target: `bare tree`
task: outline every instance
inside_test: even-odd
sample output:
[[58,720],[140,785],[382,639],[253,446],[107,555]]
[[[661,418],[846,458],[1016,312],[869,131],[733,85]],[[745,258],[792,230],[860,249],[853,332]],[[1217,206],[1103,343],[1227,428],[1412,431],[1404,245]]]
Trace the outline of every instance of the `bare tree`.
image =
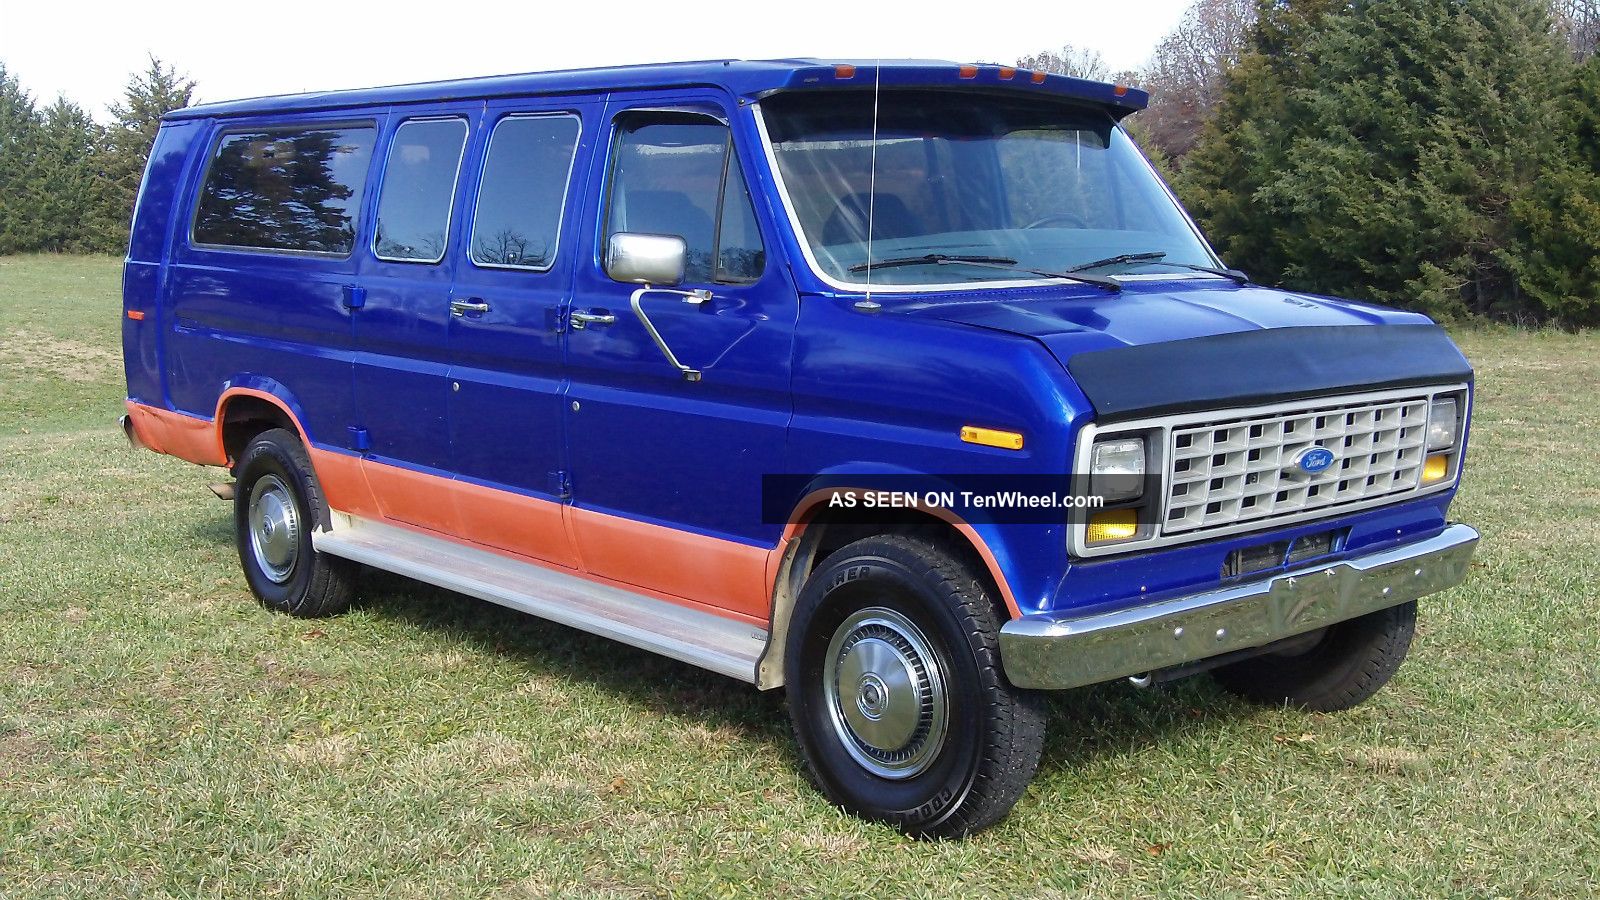
[[1070,44],[1065,44],[1057,50],[1047,50],[1021,58],[1016,62],[1019,68],[1100,81],[1110,80],[1111,72],[1100,51],[1089,48],[1080,48]]
[[1576,58],[1583,62],[1600,49],[1600,0],[1550,0],[1551,13],[1559,33],[1564,37]]
[[[1257,0],[1194,0],[1177,27],[1160,42],[1137,83],[1152,93],[1149,109],[1137,116],[1150,140],[1172,158],[1181,158],[1195,143],[1200,129],[1221,96],[1226,70],[1237,61],[1256,16]],[[1593,3],[1600,0],[1572,0]]]

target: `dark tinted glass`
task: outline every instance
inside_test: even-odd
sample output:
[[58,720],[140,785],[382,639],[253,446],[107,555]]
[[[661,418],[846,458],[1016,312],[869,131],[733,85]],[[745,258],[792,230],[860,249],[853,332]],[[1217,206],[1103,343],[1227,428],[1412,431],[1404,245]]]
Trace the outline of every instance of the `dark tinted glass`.
[[[730,135],[726,125],[691,114],[669,114],[663,119],[636,119],[625,126],[619,137],[610,195],[607,234],[624,232],[678,235],[685,240],[686,252],[685,282],[750,281],[760,273],[764,258],[747,189],[736,161],[730,157]],[[721,216],[722,250],[717,248]]]
[[228,134],[221,139],[200,196],[193,232],[194,243],[343,255],[351,251],[375,134],[371,127],[282,130]]
[[722,207],[716,281],[754,281],[762,274],[765,261],[764,248],[756,221],[753,206],[739,162],[735,156],[729,160],[728,172]]
[[461,154],[467,131],[465,122],[459,119],[405,121],[397,130],[389,151],[380,194],[374,250],[378,257],[394,260],[436,262],[442,259]]
[[576,117],[563,116],[511,117],[500,122],[494,131],[484,168],[474,220],[471,256],[477,263],[544,268],[552,263],[556,251],[566,191],[580,126]]

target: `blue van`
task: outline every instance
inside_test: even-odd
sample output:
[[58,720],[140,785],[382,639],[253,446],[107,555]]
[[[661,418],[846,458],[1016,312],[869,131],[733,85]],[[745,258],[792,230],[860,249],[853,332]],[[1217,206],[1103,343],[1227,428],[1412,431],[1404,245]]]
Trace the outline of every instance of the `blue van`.
[[388,570],[634,645],[768,689],[785,687],[803,766],[841,807],[920,836],[961,836],[1002,819],[1033,776],[1044,739],[1041,693],[1126,678],[1141,686],[1203,672],[1248,699],[1330,712],[1364,702],[1396,672],[1411,642],[1419,598],[1462,581],[1478,534],[1447,519],[1465,453],[1473,370],[1441,329],[1415,313],[1267,288],[1224,266],[1118,122],[1147,102],[1140,90],[999,66],[785,60],[704,62],[510,76],[202,105],[165,116],[140,191],[125,274],[126,433],[138,445],[230,471],[238,550],[251,589],[265,606],[302,617],[336,614],[350,602],[360,566]]

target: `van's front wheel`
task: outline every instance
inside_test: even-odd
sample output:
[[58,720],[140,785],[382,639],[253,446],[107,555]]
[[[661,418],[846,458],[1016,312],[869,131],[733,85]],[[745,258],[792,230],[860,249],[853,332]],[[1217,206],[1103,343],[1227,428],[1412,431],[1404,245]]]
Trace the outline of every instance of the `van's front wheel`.
[[809,775],[830,799],[857,815],[891,824],[916,837],[954,837],[980,830],[1001,820],[1019,798],[1036,769],[1043,743],[1043,712],[1037,695],[1010,686],[1001,670],[998,654],[999,615],[982,583],[968,567],[934,545],[905,536],[888,535],[859,540],[832,554],[809,578],[791,619],[785,662],[790,715]]
[[320,617],[338,614],[347,608],[353,595],[352,563],[313,550],[312,533],[325,512],[323,497],[306,452],[294,434],[277,428],[265,431],[251,440],[237,461],[234,512],[236,538],[241,564],[252,592],[267,607],[301,617]]
[[1344,711],[1366,701],[1389,681],[1406,657],[1415,631],[1417,603],[1412,601],[1327,627],[1310,646],[1297,646],[1294,650],[1250,658],[1215,669],[1212,676],[1223,687],[1238,696],[1272,706],[1286,704],[1317,712]]

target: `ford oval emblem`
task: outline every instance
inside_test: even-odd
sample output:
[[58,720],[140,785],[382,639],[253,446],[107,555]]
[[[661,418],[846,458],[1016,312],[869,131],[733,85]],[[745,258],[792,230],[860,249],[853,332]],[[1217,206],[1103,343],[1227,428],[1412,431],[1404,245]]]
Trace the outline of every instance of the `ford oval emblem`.
[[1294,464],[1306,474],[1315,474],[1323,472],[1332,466],[1335,460],[1335,454],[1330,450],[1321,446],[1313,446],[1304,449],[1295,456]]

